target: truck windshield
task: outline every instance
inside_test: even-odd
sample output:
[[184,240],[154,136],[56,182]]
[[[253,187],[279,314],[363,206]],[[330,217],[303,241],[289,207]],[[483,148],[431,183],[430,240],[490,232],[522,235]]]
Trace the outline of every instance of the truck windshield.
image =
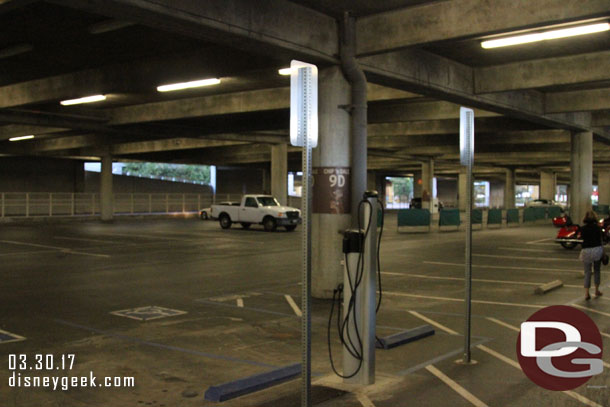
[[257,199],[262,206],[279,206],[279,204],[277,200],[273,197],[257,197]]

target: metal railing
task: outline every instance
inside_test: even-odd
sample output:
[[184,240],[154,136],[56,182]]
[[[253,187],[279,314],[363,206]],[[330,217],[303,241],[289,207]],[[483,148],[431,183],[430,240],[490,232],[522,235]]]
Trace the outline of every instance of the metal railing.
[[[100,214],[100,201],[98,193],[62,193],[52,192],[48,193],[28,192],[21,193],[9,192],[0,193],[0,217],[43,217],[66,216],[94,216]],[[165,213],[179,213],[198,212],[200,208],[210,206],[215,200],[215,196],[211,194],[148,193],[114,193],[113,198],[113,208],[115,214],[142,214]]]

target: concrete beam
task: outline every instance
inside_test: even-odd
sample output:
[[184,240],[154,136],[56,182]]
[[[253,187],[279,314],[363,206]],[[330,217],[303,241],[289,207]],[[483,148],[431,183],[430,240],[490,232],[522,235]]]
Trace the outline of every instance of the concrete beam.
[[[367,132],[368,136],[422,135],[459,134],[459,119],[446,119],[444,120],[427,120],[402,122],[380,123],[369,124]],[[537,127],[528,122],[524,122],[506,117],[479,117],[475,118],[475,128],[478,134],[482,132],[487,133],[502,131],[536,130]]]
[[488,67],[475,68],[475,93],[479,94],[483,93],[500,92],[513,90],[532,89],[552,86],[578,84],[610,80],[610,74],[606,68],[610,63],[610,51],[599,52],[518,62]]
[[139,154],[152,152],[196,149],[239,145],[248,144],[244,142],[213,140],[203,140],[188,138],[175,138],[171,139],[135,142],[113,145],[110,149],[113,156],[122,155]]
[[[492,145],[508,146],[518,144],[523,144],[527,145],[538,144],[570,143],[570,132],[562,130],[547,130],[525,131],[506,132],[490,133],[486,134],[478,131],[476,126],[477,131],[476,146]],[[407,148],[431,146],[459,146],[458,132],[448,134],[412,135],[369,136],[368,144],[370,148],[386,149],[389,148]]]
[[[453,103],[442,101],[419,101],[415,100],[411,101],[406,100],[375,104],[370,104],[368,110],[368,119],[369,123],[379,123],[427,120],[438,120],[459,118],[459,112],[460,106]],[[496,117],[500,114],[477,109],[475,112],[475,117]]]
[[206,116],[280,109],[288,109],[290,102],[290,88],[273,88],[269,89],[215,95],[161,102],[150,103],[112,109],[108,112],[111,119],[109,124],[114,125],[179,119]]
[[276,55],[280,52],[287,54],[308,56],[311,62],[322,61],[335,61],[339,45],[337,23],[335,19],[295,3],[286,1],[260,0],[255,2],[247,0],[208,0],[204,2],[187,0],[92,0],[88,1],[72,0],[55,0],[60,4],[119,19],[126,20],[158,29],[212,42],[238,47],[250,52],[254,49],[260,52]]
[[[559,23],[607,16],[610,11],[610,7],[606,0],[591,0],[584,2],[567,2],[563,0],[538,0],[520,1],[517,6],[514,0],[495,0],[491,2],[476,0],[460,0],[459,2],[451,1],[434,2],[425,5],[359,18],[357,24],[358,54],[372,54],[426,43],[475,37],[550,25]],[[496,18],[491,16],[502,16]]]
[[419,50],[410,49],[406,50],[359,58],[359,63],[366,73],[368,80],[385,86],[389,86],[449,101],[454,103],[497,113],[547,126],[570,130],[589,129],[590,123],[578,117],[563,114],[559,115],[544,115],[544,95],[536,91],[518,91],[484,94],[475,94],[474,78],[474,70],[468,66]]
[[589,111],[610,110],[610,88],[601,88],[599,89],[594,89],[547,93],[545,95],[545,109],[546,113],[559,113],[568,112]]
[[610,110],[606,110],[608,111],[595,112],[593,113],[592,118],[592,125],[595,126],[610,126]]

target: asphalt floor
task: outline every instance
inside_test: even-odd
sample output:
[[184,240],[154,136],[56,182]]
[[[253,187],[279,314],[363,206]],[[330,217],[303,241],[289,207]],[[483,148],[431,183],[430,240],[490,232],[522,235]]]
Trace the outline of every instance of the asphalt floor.
[[[113,223],[83,222],[3,224],[0,229],[0,257],[2,276],[0,292],[0,407],[69,406],[209,406],[217,404],[203,400],[204,391],[211,386],[300,362],[300,231],[267,233],[262,228],[221,230],[217,222],[179,217],[172,219],[121,219]],[[577,406],[610,406],[610,367],[572,392],[550,392],[531,382],[516,364],[517,328],[534,312],[546,306],[571,304],[591,316],[602,333],[604,345],[610,346],[610,293],[585,303],[578,250],[567,251],[554,242],[556,231],[550,224],[475,231],[473,235],[472,348],[473,365],[458,364],[464,343],[464,231],[424,233],[397,233],[395,215],[388,214],[382,245],[383,302],[377,320],[380,337],[425,324],[435,325],[435,335],[396,348],[376,351],[377,382],[370,386],[346,385],[331,372],[327,348],[328,300],[313,300],[312,363],[315,405],[323,406]],[[91,371],[97,377],[135,377],[135,388],[74,388],[67,391],[8,386],[10,376],[89,376]],[[299,379],[220,404],[227,406],[299,406]],[[537,285],[561,279],[565,286],[541,296],[533,292]],[[36,370],[36,355],[54,355],[53,371]],[[10,355],[27,355],[25,370],[10,369]],[[73,369],[58,365],[62,355],[75,355]],[[333,331],[332,349],[340,367],[340,342]],[[609,286],[608,272],[602,270],[602,287]],[[141,307],[161,307],[166,310],[151,309],[132,311]]]

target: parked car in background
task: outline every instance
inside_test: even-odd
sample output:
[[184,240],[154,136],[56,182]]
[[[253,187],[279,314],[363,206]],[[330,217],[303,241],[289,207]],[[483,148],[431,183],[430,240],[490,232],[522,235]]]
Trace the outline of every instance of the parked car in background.
[[525,203],[525,207],[542,207],[557,206],[561,208],[563,210],[565,210],[565,204],[553,200],[547,199],[534,199],[536,200],[532,200]]
[[[210,207],[206,207],[199,210],[201,220],[209,220],[214,219],[212,216],[212,208]],[[235,202],[224,201],[226,202],[221,202],[218,204],[223,205],[230,205],[239,206],[239,203]]]
[[280,205],[278,201],[273,196],[267,195],[245,195],[242,199],[241,204],[223,205],[224,204],[212,205],[211,213],[213,217],[218,219],[221,227],[226,230],[231,227],[232,223],[240,223],[243,228],[247,229],[253,224],[262,224],[267,232],[276,230],[277,226],[282,226],[288,231],[293,231],[301,221],[301,213],[300,209]]

